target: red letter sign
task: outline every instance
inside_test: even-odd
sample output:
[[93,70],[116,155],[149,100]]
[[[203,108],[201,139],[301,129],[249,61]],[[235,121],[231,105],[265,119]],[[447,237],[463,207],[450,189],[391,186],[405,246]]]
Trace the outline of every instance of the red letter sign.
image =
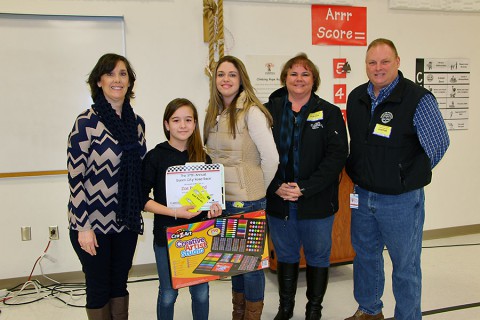
[[346,84],[334,84],[334,89],[333,87],[334,92],[334,96],[333,101],[334,99],[334,104],[344,104],[346,103],[347,93]]
[[367,33],[366,12],[367,7],[332,6],[324,5],[312,5],[312,45],[339,45],[362,46],[366,46]]
[[346,73],[343,69],[343,65],[344,66],[346,62],[346,58],[340,58],[338,59],[333,59],[333,77],[336,78],[346,78]]

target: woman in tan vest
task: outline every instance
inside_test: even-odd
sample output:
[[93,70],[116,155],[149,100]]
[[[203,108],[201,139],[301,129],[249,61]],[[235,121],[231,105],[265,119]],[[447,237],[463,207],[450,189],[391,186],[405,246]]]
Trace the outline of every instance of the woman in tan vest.
[[[271,129],[272,119],[269,113],[255,95],[244,64],[237,58],[232,56],[225,56],[219,60],[213,75],[210,90],[210,96],[204,128],[204,137],[208,155],[212,158],[212,162],[224,164],[225,171],[226,207],[224,214],[229,215],[266,209],[266,190],[274,176],[278,166],[278,155]],[[260,319],[263,308],[265,281],[263,270],[259,270],[232,277],[233,308],[232,319],[243,320]]]

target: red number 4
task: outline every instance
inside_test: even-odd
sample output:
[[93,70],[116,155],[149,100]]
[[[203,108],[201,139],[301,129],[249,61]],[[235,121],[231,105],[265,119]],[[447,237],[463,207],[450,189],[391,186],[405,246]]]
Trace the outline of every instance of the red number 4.
[[345,104],[346,102],[347,95],[346,90],[346,84],[334,84],[333,91],[334,89],[334,103],[337,104]]

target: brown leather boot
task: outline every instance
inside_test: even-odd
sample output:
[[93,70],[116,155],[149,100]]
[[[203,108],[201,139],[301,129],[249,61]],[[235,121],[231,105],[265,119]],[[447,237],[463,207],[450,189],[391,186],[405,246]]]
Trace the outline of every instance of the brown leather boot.
[[261,301],[253,302],[246,300],[246,302],[244,320],[260,320],[261,318],[262,313],[264,304],[263,300]]
[[118,297],[110,299],[110,305],[111,319],[114,320],[127,320],[129,315],[129,295],[122,297]]
[[86,312],[89,320],[110,320],[112,319],[110,313],[110,305],[108,302],[106,305],[101,308],[95,309],[86,308]]
[[355,314],[351,317],[344,319],[347,320],[384,320],[384,316],[383,316],[382,312],[378,313],[379,314],[373,315],[367,314],[360,310],[357,310]]
[[232,316],[232,320],[242,320],[244,319],[245,309],[245,301],[244,294],[233,291],[232,292],[232,301],[233,307]]

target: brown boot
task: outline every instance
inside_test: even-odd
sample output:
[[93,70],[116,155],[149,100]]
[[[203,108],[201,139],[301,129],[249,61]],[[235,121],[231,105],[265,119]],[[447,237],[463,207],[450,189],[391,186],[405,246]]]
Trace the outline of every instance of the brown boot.
[[232,301],[233,307],[232,316],[232,320],[242,320],[244,319],[245,309],[245,301],[244,294],[233,291],[232,292]]
[[110,299],[110,305],[111,319],[114,320],[127,320],[129,315],[129,295],[122,297],[118,297]]
[[383,316],[382,312],[378,313],[379,314],[373,315],[367,314],[360,310],[357,310],[355,314],[351,317],[344,319],[347,320],[384,320],[384,316]]
[[101,308],[93,309],[86,308],[86,312],[89,320],[111,320],[110,309],[110,305],[108,302],[106,305]]
[[263,301],[253,302],[246,300],[246,304],[245,311],[244,320],[260,320],[262,314],[264,303]]

